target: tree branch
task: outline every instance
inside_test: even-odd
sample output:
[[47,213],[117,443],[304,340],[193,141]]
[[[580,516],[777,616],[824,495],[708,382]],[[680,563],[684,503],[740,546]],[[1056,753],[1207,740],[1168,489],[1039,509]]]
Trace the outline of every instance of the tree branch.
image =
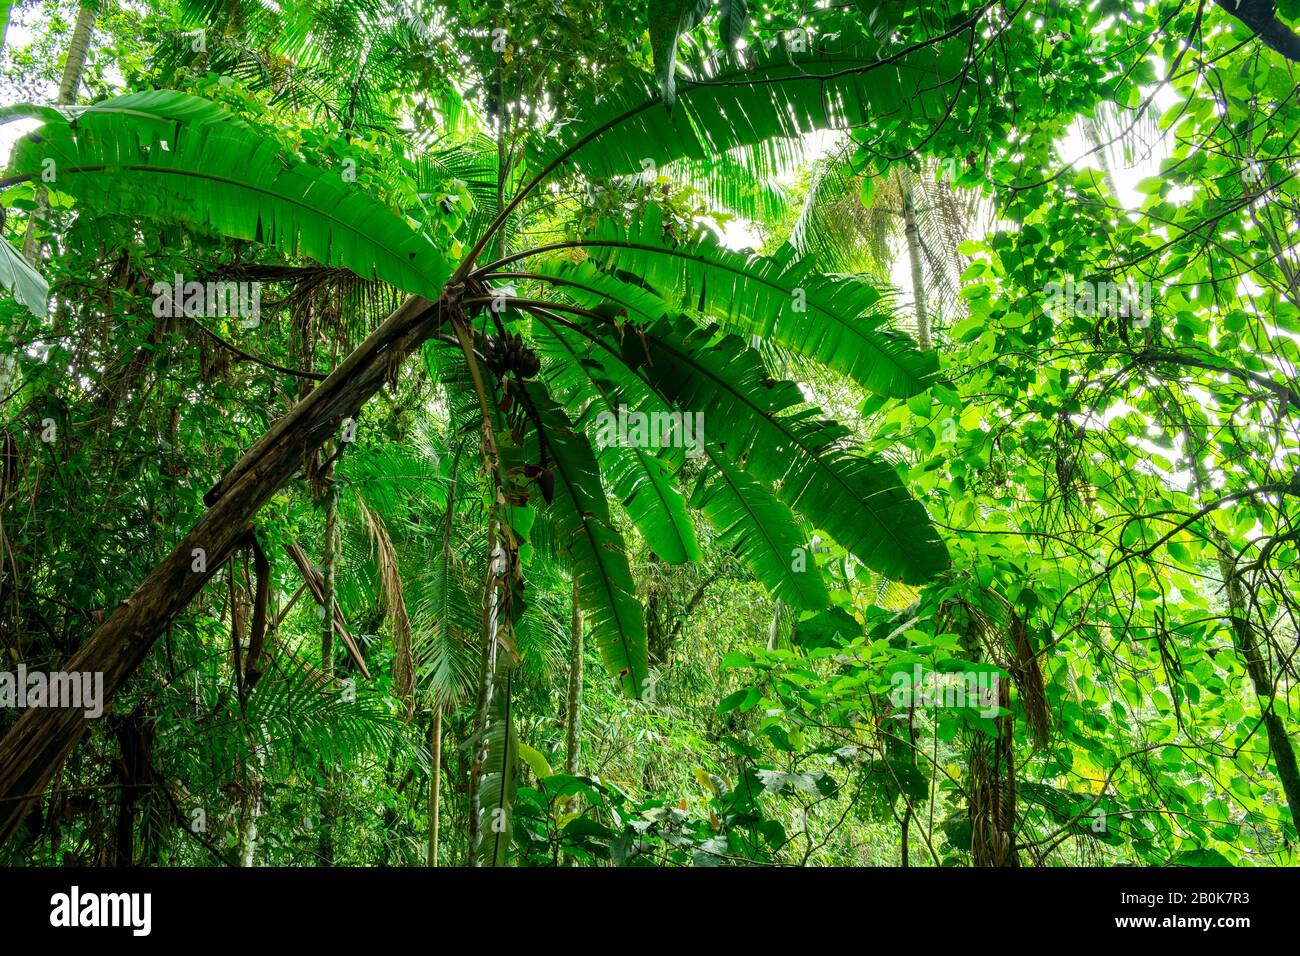
[[1276,4],[1271,0],[1215,0],[1218,6],[1250,28],[1265,45],[1289,60],[1300,63],[1300,37],[1288,26],[1276,17]]

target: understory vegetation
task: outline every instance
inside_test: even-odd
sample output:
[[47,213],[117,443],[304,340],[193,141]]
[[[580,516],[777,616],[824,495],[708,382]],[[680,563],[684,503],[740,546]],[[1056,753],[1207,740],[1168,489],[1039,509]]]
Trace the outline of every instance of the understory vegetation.
[[0,864],[51,866],[899,866],[1292,865],[1296,864],[1300,502],[1300,3],[1295,0],[938,0],[931,2],[480,0],[33,0],[0,7],[0,680]]

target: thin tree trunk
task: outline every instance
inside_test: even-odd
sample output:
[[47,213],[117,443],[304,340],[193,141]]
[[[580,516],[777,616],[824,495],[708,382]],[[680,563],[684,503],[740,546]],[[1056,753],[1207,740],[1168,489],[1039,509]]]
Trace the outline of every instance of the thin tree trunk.
[[429,867],[438,867],[439,851],[440,800],[442,749],[442,705],[438,703],[435,707],[429,734],[429,742],[431,758],[431,773],[429,785],[428,813],[429,825],[427,863]]
[[1218,553],[1217,560],[1227,593],[1231,625],[1240,657],[1251,680],[1258,700],[1269,746],[1293,821],[1300,826],[1300,768],[1284,722],[1276,710],[1276,691],[1268,663],[1260,647],[1249,619],[1249,610],[1244,588],[1237,574],[1231,548],[1226,539],[1216,527],[1211,532]]
[[494,514],[491,523],[491,551],[485,585],[485,608],[483,650],[480,669],[479,704],[476,710],[473,743],[475,750],[471,768],[470,793],[470,833],[468,866],[479,865],[479,848],[483,836],[480,816],[482,787],[489,747],[488,735],[492,701],[495,688],[499,631],[500,588],[507,565],[506,553],[497,539],[497,522]]
[[[1267,739],[1293,822],[1300,827],[1300,768],[1284,722],[1275,709],[1276,694],[1268,663],[1259,646],[1250,618],[1250,610],[1245,590],[1237,573],[1231,544],[1220,529],[1207,522],[1211,539],[1216,548],[1216,560],[1226,592],[1230,621],[1238,654],[1251,680],[1260,706]],[[1206,486],[1201,454],[1202,443],[1194,442],[1189,424],[1183,420],[1183,431],[1198,500],[1203,499]]]
[[258,835],[258,821],[261,811],[262,787],[262,761],[260,747],[254,745],[245,769],[245,781],[241,792],[240,809],[239,858],[241,866],[246,868],[254,866]]
[[58,93],[58,104],[74,104],[82,81],[97,14],[96,6],[90,4],[82,4],[79,8],[70,42]]
[[[56,102],[62,106],[75,103],[83,76],[97,13],[95,6],[84,4],[79,7],[65,62]],[[36,237],[36,220],[49,214],[46,190],[39,186],[36,191],[37,209],[28,217],[23,246],[23,256],[30,265],[35,267],[40,257],[40,244]]]
[[571,639],[571,650],[567,705],[566,753],[565,768],[567,774],[576,775],[579,763],[583,674],[583,623],[576,578],[572,590]]
[[[488,734],[492,701],[496,680],[500,591],[507,562],[506,554],[498,540],[498,517],[494,507],[489,526],[489,556],[485,587],[483,642],[476,707],[471,745],[474,749],[469,786],[469,844],[467,865],[479,866],[479,848],[482,840],[481,795],[489,747]],[[497,169],[497,212],[504,210],[509,158],[507,144],[509,132],[509,112],[503,80],[504,56],[498,51],[495,76]],[[498,477],[498,463],[492,424],[483,388],[464,328],[457,323],[457,329],[479,400],[484,438],[482,468],[493,483],[495,497]],[[506,226],[504,222],[493,238],[496,258],[504,256],[506,248]]]
[[[336,602],[336,563],[338,551],[338,496],[330,465],[325,474],[325,533],[323,567],[324,594],[321,639],[322,670],[331,678],[334,674],[334,614]],[[324,792],[320,803],[319,862],[322,866],[334,866],[335,780],[335,769],[332,764],[324,767]]]
[[912,191],[904,186],[902,198],[902,206],[904,222],[904,231],[909,259],[917,327],[917,341],[920,349],[929,350],[932,346],[929,315],[926,304],[922,253]]
[[[412,295],[314,390],[268,431],[204,498],[211,507],[176,547],[108,617],[62,669],[103,673],[106,703],[144,661],[157,638],[199,592],[245,534],[257,512],[301,466],[305,456],[315,451],[380,388],[387,374],[432,334],[443,319],[444,310],[427,299]],[[0,742],[0,843],[11,837],[89,725],[83,711],[73,708],[28,708]]]

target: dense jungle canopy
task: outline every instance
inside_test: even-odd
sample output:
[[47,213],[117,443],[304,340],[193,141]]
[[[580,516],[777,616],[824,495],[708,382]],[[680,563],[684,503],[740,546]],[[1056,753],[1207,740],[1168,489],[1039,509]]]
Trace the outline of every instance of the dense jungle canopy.
[[855,0],[511,0],[29,0],[0,9],[0,864],[37,866],[893,866],[1294,865],[1297,861],[1300,608],[1300,0]]

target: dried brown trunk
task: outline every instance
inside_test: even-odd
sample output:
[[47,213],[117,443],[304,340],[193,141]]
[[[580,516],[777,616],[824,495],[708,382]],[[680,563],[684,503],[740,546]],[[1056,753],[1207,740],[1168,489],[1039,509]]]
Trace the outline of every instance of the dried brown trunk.
[[[106,699],[110,700],[147,657],[159,633],[185,608],[237,546],[257,512],[298,469],[306,455],[316,450],[380,388],[388,374],[434,331],[443,313],[433,303],[420,297],[410,297],[318,387],[273,426],[209,494],[211,507],[177,546],[114,611],[62,669],[103,673]],[[87,719],[79,709],[31,708],[0,742],[0,843],[9,838],[48,785],[60,764],[87,729]],[[207,560],[199,571],[198,557],[201,553]]]

